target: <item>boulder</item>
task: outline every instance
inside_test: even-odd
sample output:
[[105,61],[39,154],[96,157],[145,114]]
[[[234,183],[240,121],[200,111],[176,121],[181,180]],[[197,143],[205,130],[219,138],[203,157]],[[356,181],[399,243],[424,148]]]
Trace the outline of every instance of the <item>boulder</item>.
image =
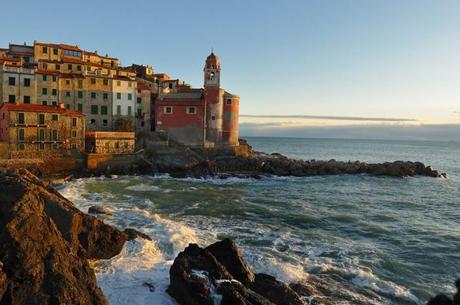
[[430,299],[427,304],[428,305],[453,305],[453,303],[451,299],[447,296],[443,294],[440,294],[435,297]]
[[181,305],[214,305],[210,293],[211,288],[215,285],[215,280],[232,279],[232,277],[222,264],[207,250],[201,248],[195,244],[190,244],[186,249],[177,256],[170,270],[170,285],[166,291]]
[[226,238],[207,247],[206,249],[213,254],[216,259],[222,264],[233,277],[235,279],[239,281],[245,285],[247,285],[253,282],[255,278],[254,274],[249,267],[242,257],[240,252],[238,248],[234,242],[230,239]]
[[274,277],[266,274],[256,274],[254,283],[251,286],[252,290],[258,293],[277,305],[305,305],[298,294],[286,284],[279,281]]
[[111,216],[112,215],[112,211],[106,207],[102,206],[92,206],[88,208],[88,213],[93,214],[103,214]]
[[128,241],[129,240],[133,240],[137,238],[145,239],[151,241],[153,240],[147,235],[143,233],[131,228],[128,228],[123,231],[127,236]]
[[0,278],[0,287],[4,292],[0,304],[23,305],[32,304],[101,305],[108,304],[105,298],[97,284],[94,272],[85,258],[78,255],[80,247],[73,245],[65,238],[59,227],[47,213],[47,205],[52,201],[56,204],[63,201],[57,195],[44,188],[34,176],[24,172],[20,173],[7,174],[0,176],[0,227],[0,261],[4,262]]
[[190,244],[186,249],[177,256],[170,270],[170,285],[166,291],[181,305],[196,305],[200,304],[209,305],[219,304],[224,305],[305,305],[298,294],[288,286],[272,277],[267,275],[255,275],[242,257],[239,250],[232,240],[226,239],[203,249],[194,244]]

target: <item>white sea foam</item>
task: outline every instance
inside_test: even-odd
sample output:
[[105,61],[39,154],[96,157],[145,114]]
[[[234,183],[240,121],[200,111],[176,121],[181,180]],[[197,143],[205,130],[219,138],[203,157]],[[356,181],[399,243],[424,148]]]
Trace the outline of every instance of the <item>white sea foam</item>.
[[151,185],[141,183],[135,185],[129,186],[124,189],[132,191],[146,192],[159,191],[160,189],[160,187],[159,186]]

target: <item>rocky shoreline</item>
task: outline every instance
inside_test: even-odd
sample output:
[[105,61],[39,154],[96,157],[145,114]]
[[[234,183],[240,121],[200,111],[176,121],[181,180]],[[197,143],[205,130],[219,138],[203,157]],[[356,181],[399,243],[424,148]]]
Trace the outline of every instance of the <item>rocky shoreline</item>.
[[[28,304],[105,305],[109,303],[98,285],[90,261],[109,259],[119,254],[127,240],[150,237],[128,227],[123,231],[105,224],[94,216],[87,215],[78,210],[72,203],[63,197],[49,184],[41,180],[26,170],[0,172],[0,227],[0,304],[24,305]],[[170,284],[167,292],[181,305],[215,304],[226,305],[275,305],[336,304],[341,300],[360,305],[368,304],[367,301],[353,299],[352,294],[348,295],[339,294],[313,276],[303,283],[284,283],[269,275],[254,273],[242,257],[238,248],[233,241],[226,239],[204,248],[192,243],[177,256],[170,270]],[[440,295],[430,300],[428,305],[460,305],[460,292],[452,299],[444,295]],[[105,210],[91,209],[94,214],[110,212]],[[155,283],[145,283],[147,288],[154,289]],[[378,296],[368,295],[369,300],[377,300]],[[460,280],[456,284],[460,289]]]

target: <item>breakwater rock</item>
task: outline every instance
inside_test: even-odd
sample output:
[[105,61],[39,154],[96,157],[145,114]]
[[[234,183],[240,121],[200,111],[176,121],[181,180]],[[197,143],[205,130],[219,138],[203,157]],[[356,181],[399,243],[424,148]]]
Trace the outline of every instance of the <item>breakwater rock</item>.
[[16,305],[29,304],[81,304],[86,305],[107,304],[105,297],[97,285],[95,275],[87,259],[109,258],[118,254],[127,238],[126,234],[102,222],[94,217],[83,214],[51,187],[45,184],[32,174],[24,170],[0,174],[0,254],[0,303]]
[[455,283],[457,290],[456,294],[454,295],[453,299],[444,294],[441,294],[436,296],[431,299],[430,299],[426,305],[460,305],[460,279],[458,279]]
[[400,161],[377,163],[369,163],[358,161],[350,161],[346,162],[333,160],[324,161],[312,160],[295,160],[277,153],[269,154],[251,151],[245,155],[237,155],[230,153],[209,154],[210,151],[194,149],[180,150],[176,149],[172,152],[155,155],[147,160],[148,165],[142,168],[151,167],[153,172],[168,173],[176,177],[183,177],[187,176],[200,177],[212,176],[217,177],[257,177],[269,175],[282,176],[298,176],[341,175],[367,174],[374,176],[406,177],[411,176],[446,177],[446,173],[441,173],[420,162]]

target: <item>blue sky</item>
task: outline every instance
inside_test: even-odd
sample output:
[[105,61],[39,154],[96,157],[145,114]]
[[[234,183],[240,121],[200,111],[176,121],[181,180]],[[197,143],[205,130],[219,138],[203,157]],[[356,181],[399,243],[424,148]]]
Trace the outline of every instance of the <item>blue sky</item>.
[[[203,0],[189,1],[30,1],[25,0],[3,2],[0,23],[0,43],[5,46],[10,42],[21,43],[35,40],[76,44],[85,49],[93,50],[119,57],[124,65],[135,63],[151,64],[156,70],[187,81],[196,86],[202,86],[202,70],[204,59],[213,47],[222,60],[222,86],[241,97],[241,113],[253,115],[286,115],[284,118],[242,118],[242,132],[259,123],[258,130],[271,123],[277,128],[296,127],[340,126],[355,127],[398,125],[456,124],[460,122],[460,1],[392,0],[379,1],[357,0],[318,1],[298,0],[274,1],[251,0],[213,1]],[[377,121],[320,119],[289,117],[292,115],[404,119],[413,120]]]

